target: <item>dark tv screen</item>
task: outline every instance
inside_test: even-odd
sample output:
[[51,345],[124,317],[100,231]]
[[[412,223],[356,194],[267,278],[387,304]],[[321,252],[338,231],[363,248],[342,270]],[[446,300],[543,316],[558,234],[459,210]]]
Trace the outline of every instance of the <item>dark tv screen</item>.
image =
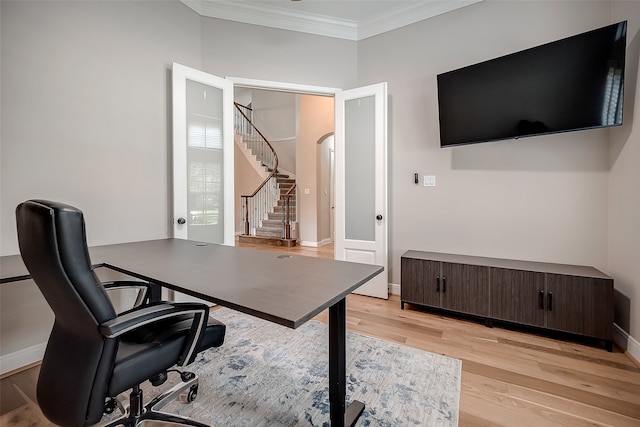
[[494,59],[441,74],[437,78],[441,147],[588,129],[621,125],[622,120],[625,54],[626,48],[626,20],[619,23]]

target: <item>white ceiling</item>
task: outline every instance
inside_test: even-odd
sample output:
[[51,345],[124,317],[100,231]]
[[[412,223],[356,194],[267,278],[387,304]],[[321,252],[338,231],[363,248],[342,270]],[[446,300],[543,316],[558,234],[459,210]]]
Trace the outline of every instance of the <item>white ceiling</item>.
[[284,0],[180,0],[202,16],[217,18],[258,25],[352,40],[360,40],[476,3],[483,0],[302,0],[298,1]]

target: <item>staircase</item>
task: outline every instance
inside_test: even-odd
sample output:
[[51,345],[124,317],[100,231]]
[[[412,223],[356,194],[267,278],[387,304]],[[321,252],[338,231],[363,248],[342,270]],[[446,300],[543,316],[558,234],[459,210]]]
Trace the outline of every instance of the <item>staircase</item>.
[[258,164],[267,168],[269,175],[255,191],[252,195],[242,195],[243,232],[239,237],[239,242],[266,245],[290,247],[296,246],[297,240],[292,235],[292,226],[296,220],[296,181],[285,174],[279,173],[277,154],[271,145],[257,128],[253,124],[250,118],[251,114],[250,108],[236,104],[236,133],[247,139],[247,147],[256,158]]
[[256,227],[255,231],[255,235],[239,235],[239,241],[245,243],[254,243],[266,245],[290,247],[295,247],[297,242],[295,238],[288,238],[283,237],[283,224],[285,224],[286,211],[287,203],[289,208],[289,214],[294,223],[296,216],[296,198],[295,179],[290,178],[286,175],[278,175],[277,180],[280,196],[273,207],[273,211],[267,213],[267,218],[261,221],[261,226]]

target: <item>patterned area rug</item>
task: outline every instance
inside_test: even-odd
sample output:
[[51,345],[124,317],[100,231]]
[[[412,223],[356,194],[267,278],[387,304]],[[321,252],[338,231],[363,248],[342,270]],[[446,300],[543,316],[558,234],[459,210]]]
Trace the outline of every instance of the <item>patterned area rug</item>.
[[[199,396],[190,404],[174,403],[164,408],[169,412],[177,412],[219,426],[329,426],[328,383],[328,326],[318,321],[310,321],[294,330],[265,321],[225,308],[214,311],[213,316],[227,325],[226,341],[222,347],[204,352],[189,369],[200,376]],[[361,400],[367,407],[357,424],[361,426],[457,426],[461,375],[461,364],[459,360],[348,332],[347,337],[347,400]]]
[[[232,427],[329,426],[328,383],[328,326],[318,321],[310,321],[294,330],[228,309],[222,308],[213,312],[214,317],[227,324],[226,340],[222,347],[203,352],[188,370],[198,374],[200,382],[197,399],[188,405],[178,400],[164,407],[164,411],[182,414],[216,426]],[[457,426],[461,378],[461,361],[348,331],[347,336],[347,401],[354,399],[364,402],[367,407],[356,425],[385,427],[406,426]],[[28,404],[0,417],[2,427],[54,426],[41,414],[36,403],[19,390]],[[143,385],[146,402],[160,391],[146,381]],[[177,375],[171,373],[170,378],[160,389],[169,389]],[[118,416],[117,412],[103,418],[101,425]],[[128,397],[124,394],[119,397],[125,404]]]

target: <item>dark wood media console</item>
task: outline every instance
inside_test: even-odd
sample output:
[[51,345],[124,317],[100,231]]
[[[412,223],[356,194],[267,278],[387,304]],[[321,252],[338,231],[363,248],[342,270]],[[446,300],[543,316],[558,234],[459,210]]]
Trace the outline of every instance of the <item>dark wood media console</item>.
[[484,318],[488,327],[495,320],[595,338],[603,340],[608,351],[612,351],[614,314],[614,286],[612,278],[592,267],[500,259],[416,251],[409,250],[401,258],[401,308],[407,303]]

